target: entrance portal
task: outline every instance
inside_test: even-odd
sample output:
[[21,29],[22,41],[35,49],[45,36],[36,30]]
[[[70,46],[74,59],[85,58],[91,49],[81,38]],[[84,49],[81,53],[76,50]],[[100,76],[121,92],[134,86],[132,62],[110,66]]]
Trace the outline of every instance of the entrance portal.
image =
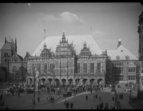
[[66,80],[67,79],[62,79],[63,86],[65,86]]
[[103,81],[104,80],[100,78],[100,79],[97,80],[98,85],[101,85]]
[[72,79],[69,79],[69,84],[71,87],[73,80]]
[[83,79],[83,85],[85,86],[87,79],[85,79],[87,78]]

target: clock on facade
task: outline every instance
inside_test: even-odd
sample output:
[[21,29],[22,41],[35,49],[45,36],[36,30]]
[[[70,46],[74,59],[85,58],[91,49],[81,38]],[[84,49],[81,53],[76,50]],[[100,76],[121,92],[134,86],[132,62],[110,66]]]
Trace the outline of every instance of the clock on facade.
[[9,42],[13,41],[12,40],[12,38],[8,37],[7,40]]

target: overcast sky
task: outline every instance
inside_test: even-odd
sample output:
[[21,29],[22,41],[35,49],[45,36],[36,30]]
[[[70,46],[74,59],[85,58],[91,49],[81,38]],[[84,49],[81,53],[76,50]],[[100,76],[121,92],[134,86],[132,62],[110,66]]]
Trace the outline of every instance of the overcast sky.
[[[142,13],[143,7],[140,3],[30,3],[32,4],[20,3],[15,4],[13,3],[9,3],[2,4],[1,2],[0,7],[0,49],[3,46],[5,37],[12,37],[13,39],[17,38],[18,54],[24,57],[27,51],[31,54],[33,53],[45,36],[62,36],[63,30],[65,31],[65,35],[84,35],[91,34],[94,38],[96,42],[99,46],[101,50],[108,49],[116,49],[117,45],[117,42],[119,38],[122,40],[122,44],[128,49],[135,55],[138,55],[139,37],[137,30],[139,25],[138,22],[139,18],[137,17]],[[44,29],[46,29],[46,34],[44,33]]]

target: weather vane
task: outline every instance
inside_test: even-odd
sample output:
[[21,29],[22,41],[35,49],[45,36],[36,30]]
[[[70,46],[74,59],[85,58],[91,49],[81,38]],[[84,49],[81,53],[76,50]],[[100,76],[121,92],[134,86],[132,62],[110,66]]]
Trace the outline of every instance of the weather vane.
[[45,37],[43,38],[46,38],[46,29],[44,29]]

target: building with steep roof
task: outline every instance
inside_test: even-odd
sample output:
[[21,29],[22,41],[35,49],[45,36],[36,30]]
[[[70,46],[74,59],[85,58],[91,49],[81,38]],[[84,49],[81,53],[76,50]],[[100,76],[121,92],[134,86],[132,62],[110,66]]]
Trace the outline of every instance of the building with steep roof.
[[[5,42],[0,51],[0,53],[1,67],[0,65],[2,71],[0,72],[1,80],[4,81],[17,81],[24,80],[26,76],[27,66],[26,68],[27,64],[26,57],[23,59],[23,57],[18,54],[17,53],[17,41],[15,38],[15,44],[12,38],[10,37],[7,38],[6,36],[5,41]],[[27,59],[29,56],[28,54]]]
[[127,83],[132,82],[136,83],[137,76],[138,72],[137,67],[138,69],[139,62],[138,58],[134,55],[127,49],[123,46],[121,39],[118,40],[117,48],[114,50],[107,50],[108,59],[107,62],[106,69],[107,67],[106,72],[106,79],[107,83],[118,82],[125,82]]
[[50,84],[61,85],[70,85],[74,84],[81,85],[91,85],[99,83],[103,85],[105,84],[106,63],[106,60],[107,56],[106,52],[102,52],[91,35],[81,35],[65,36],[64,31],[62,36],[54,36],[46,37],[39,45],[33,53],[31,57],[29,58],[27,66],[28,70],[27,79],[27,83],[29,84],[33,83],[34,79],[33,72],[33,66],[37,67],[35,72],[39,80],[40,85],[41,84],[47,84],[52,85]]

